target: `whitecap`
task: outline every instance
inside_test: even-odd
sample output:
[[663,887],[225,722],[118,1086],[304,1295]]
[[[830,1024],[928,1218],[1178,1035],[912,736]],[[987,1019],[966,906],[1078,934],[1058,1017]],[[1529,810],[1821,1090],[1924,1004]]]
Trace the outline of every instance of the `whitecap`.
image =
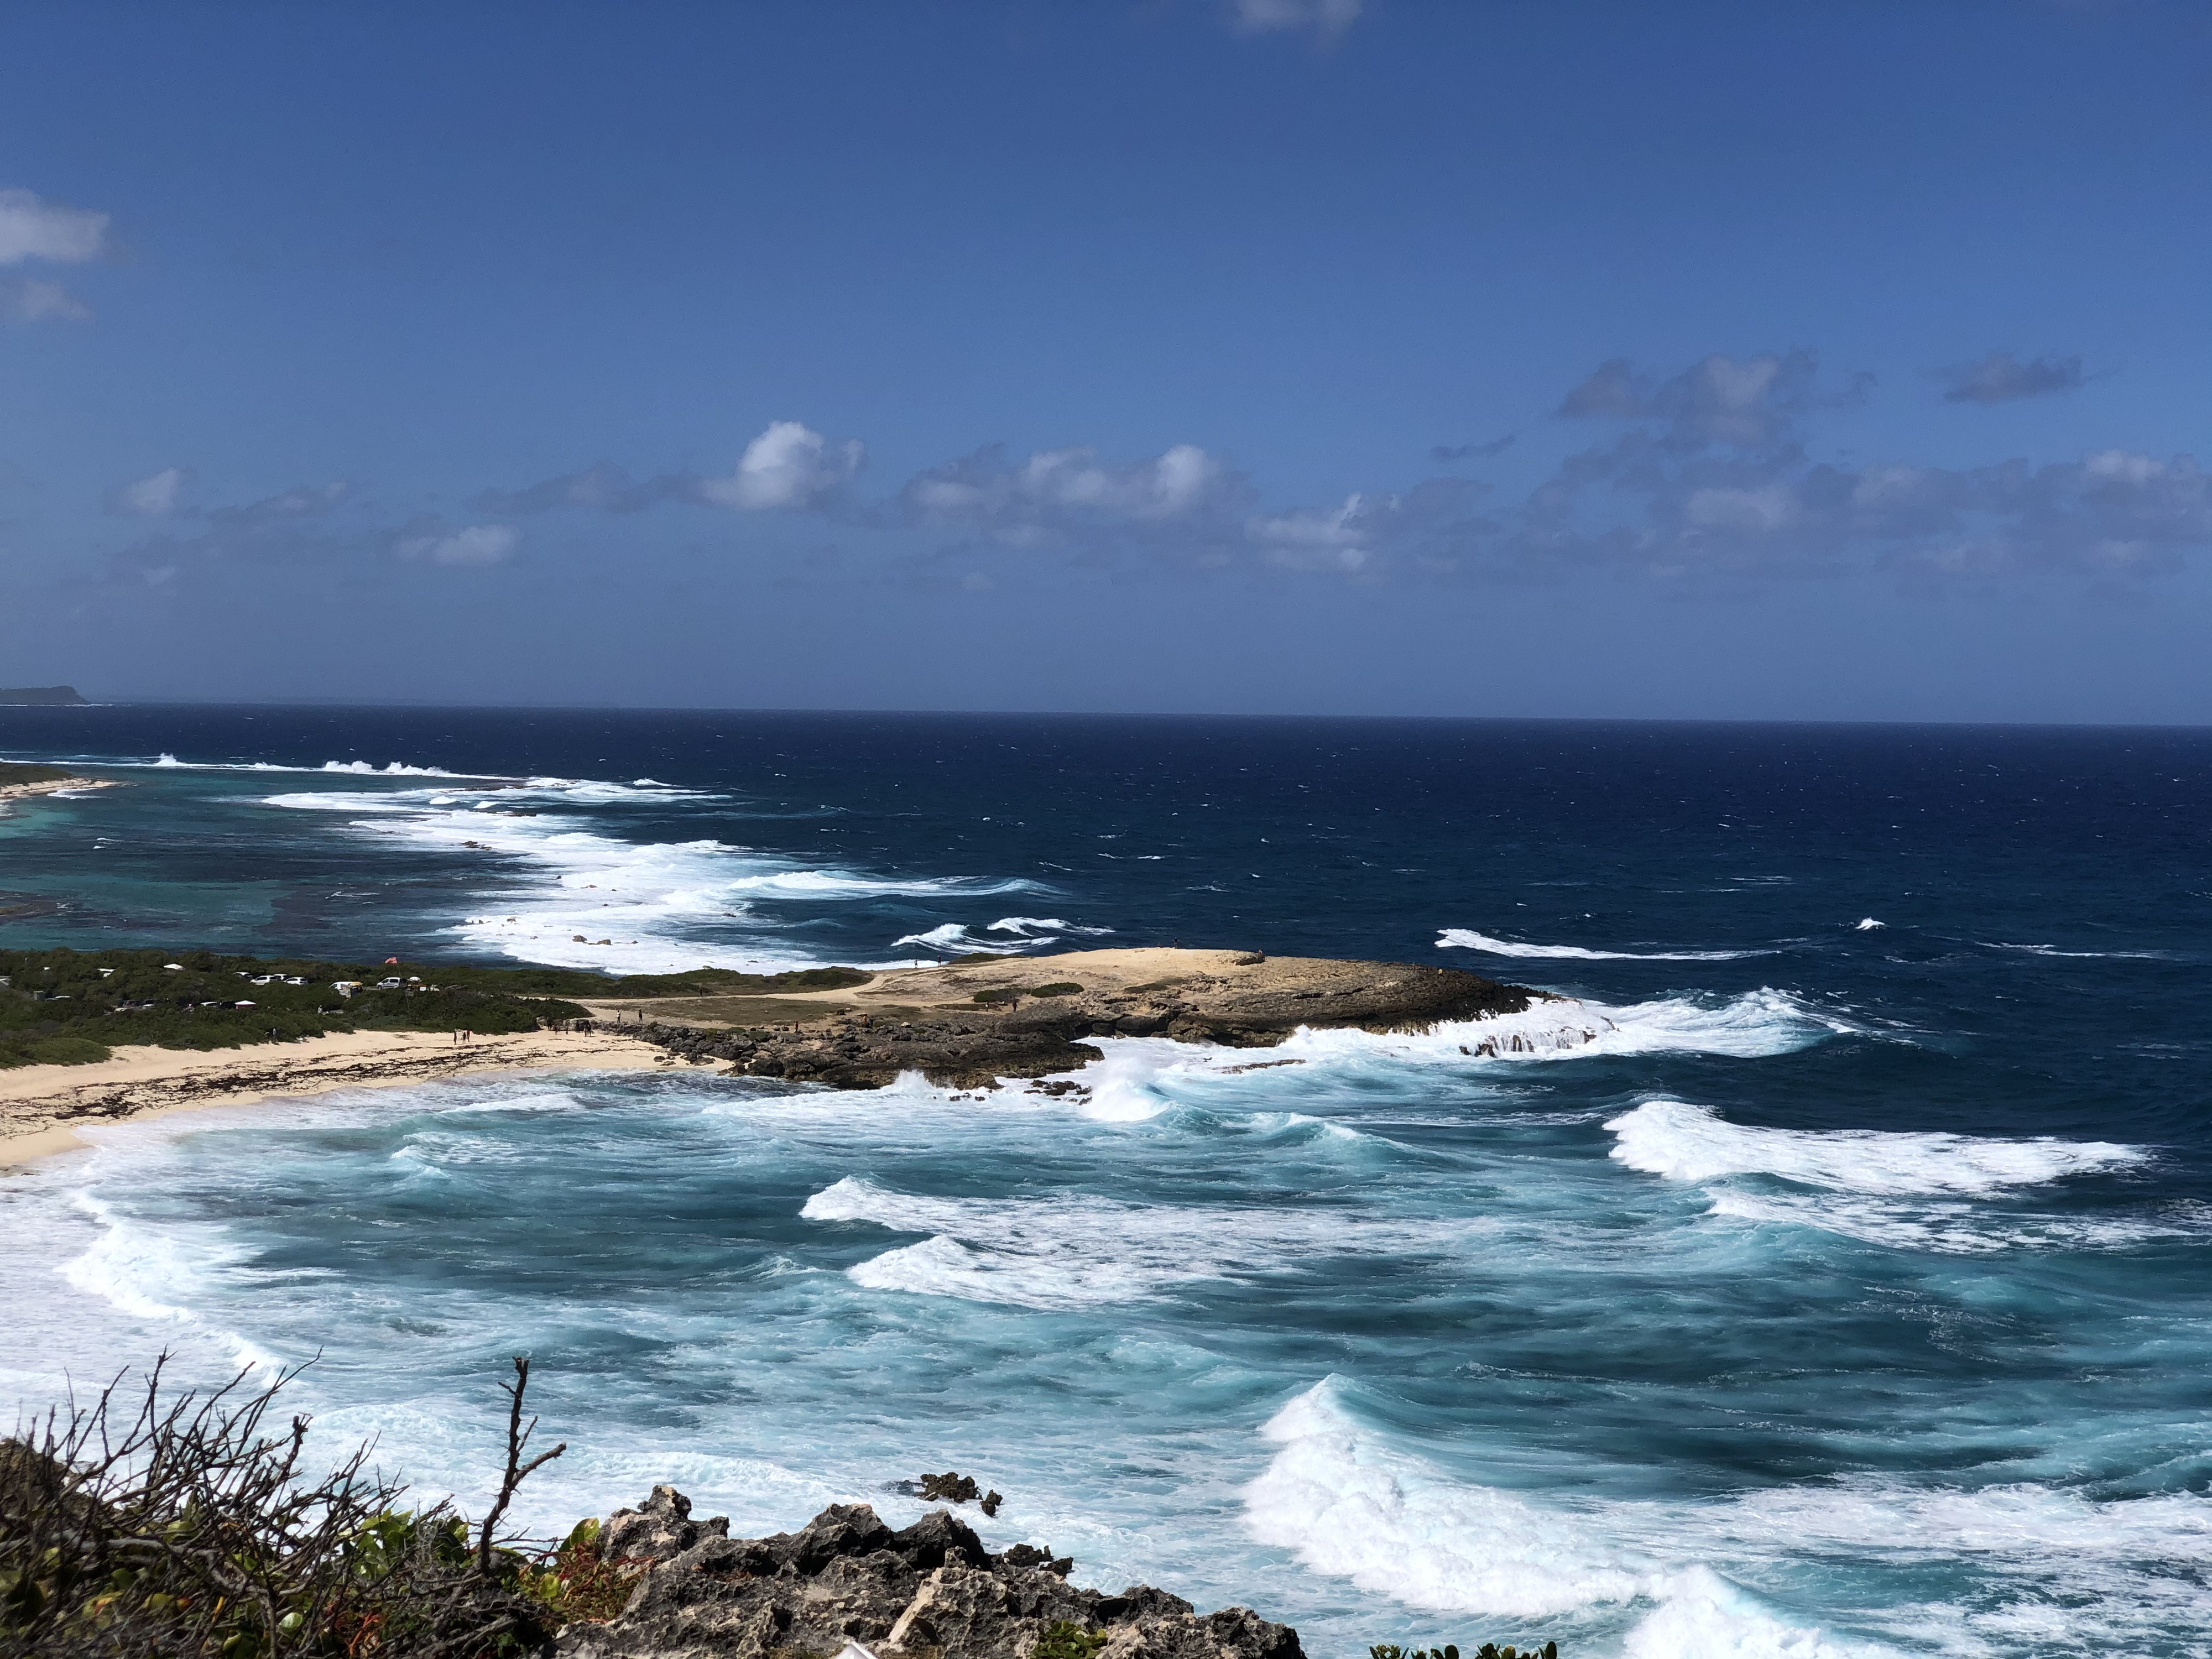
[[1671,1052],[1714,1054],[1753,1059],[1794,1052],[1838,1034],[1856,1032],[1860,1028],[1774,989],[1765,988],[1733,998],[1670,997],[1621,1006],[1553,996],[1536,1000],[1525,1011],[1468,1021],[1441,1022],[1422,1034],[1376,1034],[1343,1029],[1302,1029],[1282,1046],[1283,1054],[1304,1057],[1372,1055],[1427,1061],[1540,1061]]
[[186,1304],[201,1290],[204,1273],[227,1258],[219,1239],[205,1228],[145,1226],[88,1191],[72,1194],[73,1206],[94,1222],[99,1229],[88,1248],[61,1265],[61,1275],[79,1291],[101,1298],[126,1314],[143,1319],[183,1323],[198,1322],[200,1314]]
[[1929,1566],[1976,1574],[1976,1591],[1949,1604],[1893,1601],[1857,1613],[1867,1630],[1921,1652],[1929,1646],[1966,1655],[2142,1642],[2164,1651],[2174,1631],[2212,1627],[2212,1591],[2200,1569],[2212,1535],[2212,1502],[2195,1492],[2106,1499],[2031,1483],[1933,1486],[1875,1475],[1769,1487],[1723,1498],[1623,1498],[1525,1494],[1460,1479],[1353,1416],[1334,1376],[1289,1401],[1261,1431],[1277,1449],[1243,1493],[1247,1528],[1260,1541],[1290,1550],[1304,1566],[1413,1607],[1548,1621],[1580,1616],[1632,1620],[1620,1650],[1629,1659],[1859,1659],[1897,1651],[1880,1640],[1829,1630],[1761,1595],[1753,1586],[1832,1572],[1843,1559],[1900,1572]]
[[2171,953],[2160,951],[2107,951],[2062,950],[2046,944],[2020,944],[2002,942],[1976,941],[1987,949],[2012,951],[2052,958],[2145,960],[2170,959]]
[[396,760],[380,765],[364,760],[326,761],[317,765],[295,765],[266,762],[185,762],[174,754],[162,750],[153,762],[125,759],[99,762],[104,765],[144,769],[261,774],[304,774],[386,777],[423,777],[499,782],[507,781],[508,775],[471,774],[434,766],[420,766]]
[[1996,1210],[1973,1201],[1917,1202],[1825,1193],[1820,1195],[1759,1194],[1723,1189],[1715,1194],[1706,1214],[1748,1223],[1808,1228],[1887,1249],[1960,1255],[1988,1255],[2018,1249],[2110,1250],[2207,1237],[2206,1227],[2129,1218],[2038,1214]]
[[1618,1142],[1608,1155],[1628,1167],[1672,1180],[1702,1182],[1734,1176],[1759,1175],[1837,1190],[1881,1195],[1976,1195],[2142,1164],[2150,1155],[2142,1148],[2112,1143],[1972,1136],[1941,1132],[1808,1131],[1732,1125],[1710,1108],[1670,1099],[1654,1099],[1605,1123]]
[[[1002,939],[979,939],[963,924],[949,923],[895,939],[889,948],[893,950],[909,945],[946,955],[1018,953],[1040,950],[1059,943],[1062,933],[1097,934],[1110,933],[1110,929],[1073,926],[1054,919],[1010,917],[988,925],[986,931],[1004,933],[1011,936]],[[971,888],[966,890],[1004,890],[993,888]]]
[[1247,1526],[1261,1541],[1292,1551],[1303,1565],[1413,1607],[1532,1620],[1656,1603],[1627,1633],[1624,1651],[1636,1659],[1841,1659],[1884,1651],[1791,1620],[1693,1556],[1695,1533],[1668,1541],[1656,1504],[1619,1505],[1539,1501],[1510,1491],[1461,1481],[1359,1425],[1344,1407],[1332,1377],[1291,1400],[1261,1431],[1279,1449],[1243,1493]]
[[1777,954],[1773,948],[1751,950],[1631,951],[1587,949],[1580,946],[1528,944],[1499,939],[1471,929],[1447,928],[1439,930],[1437,949],[1469,949],[1510,957],[1595,960],[1720,961]]
[[642,798],[639,787],[539,777],[465,804],[462,791],[297,792],[264,798],[274,807],[349,814],[346,830],[362,837],[501,859],[514,887],[489,893],[483,911],[444,930],[468,946],[530,962],[624,974],[679,972],[705,967],[768,973],[819,965],[819,957],[777,938],[787,922],[760,907],[904,896],[946,897],[1027,890],[1036,884],[1022,878],[896,878],[815,866],[711,839],[677,842],[629,842],[585,827],[577,814],[543,810],[516,817],[501,809],[518,800],[597,806]]
[[1330,1255],[1395,1253],[1405,1248],[1405,1229],[1339,1209],[1204,1208],[1136,1204],[1081,1194],[1040,1198],[945,1198],[896,1192],[860,1176],[846,1176],[809,1198],[799,1213],[811,1221],[866,1223],[891,1231],[928,1233],[928,1239],[878,1255],[848,1269],[848,1277],[863,1286],[1054,1310],[1091,1307],[1152,1297],[1182,1284],[1290,1272]]

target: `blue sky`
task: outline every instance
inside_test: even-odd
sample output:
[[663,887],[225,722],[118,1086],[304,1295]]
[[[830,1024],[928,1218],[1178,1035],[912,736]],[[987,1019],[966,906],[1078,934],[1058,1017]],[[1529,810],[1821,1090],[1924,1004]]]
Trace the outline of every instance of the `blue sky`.
[[111,696],[814,707],[2172,721],[2212,720],[2212,19],[2179,3],[1423,5],[1406,0],[817,4],[14,6],[0,21],[10,90],[0,106],[0,684],[66,681]]

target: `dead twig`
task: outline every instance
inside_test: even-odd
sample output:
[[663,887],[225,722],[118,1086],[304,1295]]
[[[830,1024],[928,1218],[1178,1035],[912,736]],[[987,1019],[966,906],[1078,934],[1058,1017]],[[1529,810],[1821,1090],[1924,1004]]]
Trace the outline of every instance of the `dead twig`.
[[513,1361],[517,1380],[511,1385],[501,1385],[511,1400],[505,1470],[500,1490],[482,1525],[477,1554],[477,1571],[487,1575],[492,1571],[495,1528],[523,1480],[541,1466],[561,1455],[566,1449],[565,1441],[525,1463],[520,1460],[538,1421],[534,1416],[526,1429],[521,1421],[530,1363],[528,1358],[516,1355]]

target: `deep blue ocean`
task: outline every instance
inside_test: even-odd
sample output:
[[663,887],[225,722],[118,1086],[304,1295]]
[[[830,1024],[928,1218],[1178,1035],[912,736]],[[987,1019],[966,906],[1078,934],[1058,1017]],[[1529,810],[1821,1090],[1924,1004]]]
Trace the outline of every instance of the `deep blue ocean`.
[[866,1498],[901,1523],[921,1511],[891,1482],[954,1467],[1008,1494],[987,1539],[1048,1542],[1091,1584],[1146,1581],[1294,1622],[1316,1659],[1355,1659],[1375,1642],[1558,1641],[1568,1659],[2212,1653],[2212,731],[128,708],[0,710],[0,757],[81,762],[128,787],[23,803],[0,822],[0,942],[551,962],[625,970],[921,961],[957,951],[1171,943],[1442,963],[1564,994],[1596,1042],[1484,1060],[1436,1036],[1305,1035],[1268,1057],[1117,1039],[1080,1105],[1013,1085],[976,1099],[909,1082],[878,1095],[682,1074],[543,1076],[350,1093],[97,1131],[98,1146],[0,1180],[0,1401],[32,1406],[169,1347],[191,1376],[320,1356],[295,1388],[331,1456],[374,1434],[385,1465],[480,1507],[497,1446],[504,1357],[528,1351],[545,1432],[572,1447],[525,1490],[526,1520],[550,1528],[672,1480],[744,1532],[794,1527],[828,1501]]

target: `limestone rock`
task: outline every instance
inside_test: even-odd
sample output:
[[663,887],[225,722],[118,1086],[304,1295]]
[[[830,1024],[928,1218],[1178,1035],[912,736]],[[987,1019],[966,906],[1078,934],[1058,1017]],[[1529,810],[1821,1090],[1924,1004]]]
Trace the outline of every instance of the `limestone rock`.
[[671,1559],[708,1537],[726,1537],[728,1519],[718,1516],[702,1522],[690,1520],[690,1501],[670,1485],[655,1486],[642,1509],[615,1510],[602,1529],[601,1549],[611,1559]]
[[602,1530],[608,1554],[647,1564],[623,1613],[608,1623],[570,1625],[556,1644],[561,1659],[787,1659],[829,1655],[858,1641],[884,1659],[1027,1659],[1039,1635],[1060,1619],[1108,1636],[1102,1659],[1304,1659],[1295,1631],[1237,1607],[1200,1617],[1187,1601],[1146,1585],[1111,1595],[1068,1584],[1068,1562],[1028,1545],[994,1556],[968,1526],[941,1508],[895,1532],[866,1505],[831,1505],[799,1532],[756,1540],[729,1539],[724,1519],[692,1522],[689,1501],[670,1486],[658,1486],[641,1509],[617,1510]]

